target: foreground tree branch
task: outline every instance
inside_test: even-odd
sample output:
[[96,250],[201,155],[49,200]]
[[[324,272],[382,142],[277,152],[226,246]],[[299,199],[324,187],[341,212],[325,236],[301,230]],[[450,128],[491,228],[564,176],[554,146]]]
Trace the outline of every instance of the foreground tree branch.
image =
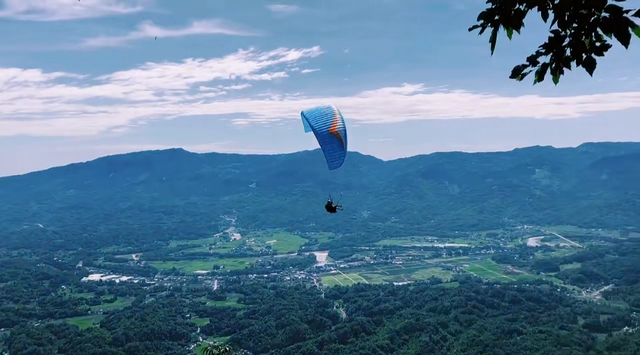
[[492,56],[495,50],[498,34],[501,28],[505,30],[507,37],[511,40],[514,31],[520,34],[521,29],[525,27],[524,20],[530,11],[537,11],[546,24],[551,16],[550,37],[533,54],[526,58],[526,63],[515,66],[509,78],[521,81],[535,70],[534,85],[544,80],[547,73],[551,74],[553,82],[557,85],[565,70],[571,70],[573,66],[582,67],[592,77],[597,65],[596,57],[603,57],[612,46],[610,42],[614,38],[627,49],[633,33],[640,38],[640,26],[635,22],[640,20],[640,9],[626,9],[613,3],[622,3],[626,0],[486,0],[490,6],[478,15],[477,24],[469,28],[469,32],[479,30],[478,34],[481,35],[489,29],[491,34],[489,39]]

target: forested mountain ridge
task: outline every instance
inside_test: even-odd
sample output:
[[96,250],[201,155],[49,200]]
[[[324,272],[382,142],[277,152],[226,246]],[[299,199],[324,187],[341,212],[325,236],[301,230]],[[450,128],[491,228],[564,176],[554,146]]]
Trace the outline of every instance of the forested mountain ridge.
[[[199,154],[176,149],[115,155],[23,175],[0,178],[0,246],[31,247],[40,241],[55,241],[59,248],[96,247],[120,243],[138,245],[180,237],[195,238],[216,231],[223,215],[235,215],[239,227],[248,229],[283,228],[304,231],[328,231],[354,233],[409,235],[439,231],[492,229],[502,227],[509,220],[538,225],[565,224],[603,228],[640,227],[640,183],[640,143],[587,143],[575,148],[531,147],[496,153],[437,153],[387,161],[351,151],[341,169],[329,171],[320,150],[275,155]],[[330,216],[323,209],[324,200],[329,193],[342,196],[345,212]],[[137,228],[135,237],[130,235],[132,228]]]

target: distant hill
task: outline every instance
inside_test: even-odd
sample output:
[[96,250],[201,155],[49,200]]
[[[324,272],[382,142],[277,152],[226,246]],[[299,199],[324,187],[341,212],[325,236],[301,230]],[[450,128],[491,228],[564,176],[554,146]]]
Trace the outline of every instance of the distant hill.
[[[285,228],[302,231],[330,231],[367,237],[424,234],[439,231],[484,230],[503,227],[511,223],[548,224],[566,224],[603,228],[640,228],[640,143],[588,143],[575,148],[531,147],[496,153],[438,153],[388,161],[350,151],[343,168],[329,172],[320,150],[277,155],[198,154],[179,149],[141,152],[103,157],[89,162],[73,164],[18,176],[0,178],[0,247],[33,247],[39,245],[58,248],[95,248],[118,244],[142,246],[153,242],[181,238],[198,238],[218,232],[226,222],[221,215],[237,216],[237,227],[248,229]],[[322,206],[330,192],[336,198],[342,193],[345,212],[327,215]]]

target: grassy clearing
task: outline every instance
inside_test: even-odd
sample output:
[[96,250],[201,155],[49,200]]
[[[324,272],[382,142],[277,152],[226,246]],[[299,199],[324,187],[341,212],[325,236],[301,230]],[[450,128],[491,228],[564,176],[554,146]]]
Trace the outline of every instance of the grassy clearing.
[[123,298],[118,298],[115,302],[111,303],[104,303],[100,305],[90,307],[92,311],[101,311],[99,310],[105,311],[124,308],[131,305],[134,299],[135,298],[129,297],[131,298],[121,297]]
[[255,233],[248,236],[247,243],[254,242],[258,248],[262,248],[269,246],[280,253],[291,253],[296,252],[309,240],[296,235],[284,232],[277,232],[273,233]]
[[546,230],[552,231],[557,233],[566,237],[565,233],[566,234],[571,235],[584,235],[599,236],[612,237],[616,238],[620,237],[620,233],[616,230],[596,229],[583,228],[574,226],[566,225],[559,225],[557,226],[550,226],[542,227]]
[[[349,286],[357,283],[343,275],[338,273],[333,274],[321,276],[321,281],[323,285],[330,286],[335,286],[339,285],[344,286]],[[364,282],[359,278],[356,275],[346,274],[354,280],[358,280]]]
[[225,307],[242,308],[246,306],[244,304],[240,304],[236,301],[238,300],[234,298],[233,299],[229,299],[222,301],[208,301],[206,305],[208,306],[215,307]]
[[461,246],[466,246],[473,245],[476,241],[467,239],[459,238],[445,238],[447,239],[425,236],[419,237],[410,237],[404,238],[386,239],[376,242],[375,245],[384,246],[426,246],[424,247],[433,246],[439,246],[444,245],[454,247],[457,245]]
[[247,258],[239,258],[219,259],[215,261],[214,265],[224,266],[225,269],[230,270],[237,270],[244,269],[250,266],[256,262],[257,258],[249,257]]
[[214,244],[220,240],[220,238],[218,237],[210,237],[208,238],[204,238],[189,240],[171,240],[169,243],[169,247],[172,248],[176,247],[180,245],[186,245],[184,244],[197,246],[210,244]]
[[411,274],[411,278],[415,280],[426,280],[432,277],[437,277],[445,281],[450,280],[453,275],[453,272],[434,267],[434,268],[425,269],[417,271]]
[[202,270],[205,271],[212,271],[214,266],[215,265],[224,266],[225,269],[234,270],[246,268],[255,262],[257,258],[232,258],[226,259],[210,258],[208,259],[185,260],[175,261],[157,261],[151,262],[151,265],[161,270],[169,270],[175,267],[177,269],[186,273],[191,273]]
[[[66,292],[67,297],[82,298],[87,299],[92,298],[97,296],[93,292],[88,292],[82,293],[72,292]],[[114,295],[109,294],[100,296],[101,300],[109,299],[114,297]]]
[[189,320],[199,326],[203,326],[209,324],[209,318],[193,318]]
[[321,233],[314,233],[311,237],[310,235],[310,239],[314,240],[318,240],[317,241],[318,244],[330,242],[330,241],[335,239],[336,238],[335,234],[331,233],[319,232]]
[[89,316],[83,316],[64,319],[65,322],[77,326],[81,329],[85,329],[96,325],[105,317],[101,315],[91,315]]
[[512,276],[503,275],[505,268],[489,259],[486,259],[482,261],[478,261],[464,265],[464,268],[469,272],[479,277],[494,281],[508,282],[517,280]]
[[433,276],[438,277],[446,281],[453,277],[453,272],[444,270],[433,265],[422,262],[409,262],[409,263],[398,265],[370,265],[355,269],[349,269],[349,272],[344,274],[338,273],[333,273],[321,275],[322,284],[327,286],[342,285],[347,286],[356,283],[364,283],[377,284],[382,283],[405,282],[415,280],[426,280]]
[[536,252],[535,255],[536,258],[541,257],[539,258],[552,257],[562,257],[577,253],[580,249],[569,247],[564,247],[555,250],[552,252],[548,253]]
[[567,264],[560,265],[560,269],[562,270],[573,269],[579,268],[581,267],[581,263],[573,262],[575,263]]

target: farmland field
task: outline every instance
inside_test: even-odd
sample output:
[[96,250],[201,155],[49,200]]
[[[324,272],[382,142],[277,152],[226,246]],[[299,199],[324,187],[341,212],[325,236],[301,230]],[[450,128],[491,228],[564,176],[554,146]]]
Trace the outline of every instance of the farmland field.
[[269,246],[280,253],[290,253],[298,251],[302,245],[306,244],[307,240],[296,235],[284,232],[276,232],[270,233],[263,232],[265,233],[254,233],[247,236],[246,241],[248,243],[255,243],[258,247],[262,248]]
[[105,317],[101,315],[90,315],[88,316],[84,316],[69,318],[62,320],[67,323],[78,326],[81,330],[82,329],[88,328],[97,324]]
[[203,326],[207,324],[209,324],[209,318],[192,318],[191,321],[192,322],[199,326]]
[[228,307],[241,308],[246,306],[243,304],[239,304],[235,298],[231,298],[223,301],[211,301],[207,302],[207,306],[218,307]]
[[387,239],[374,243],[377,245],[382,246],[428,246],[441,246],[445,245],[449,247],[453,247],[457,246],[462,247],[467,247],[473,244],[471,240],[460,239],[438,238],[434,237],[411,237],[407,238],[403,238]]
[[132,297],[119,297],[115,302],[111,303],[104,303],[100,305],[90,307],[92,311],[97,311],[101,310],[104,311],[123,308],[129,306],[133,302],[134,298]]
[[400,264],[378,265],[366,265],[361,267],[345,269],[339,269],[343,273],[335,272],[321,275],[321,280],[323,284],[327,286],[342,285],[346,286],[356,283],[368,283],[405,282],[416,280],[425,280],[433,276],[439,277],[446,281],[451,278],[453,272],[439,268],[431,263],[419,261]]
[[177,269],[187,273],[192,273],[198,271],[212,271],[214,265],[224,266],[225,269],[232,270],[243,269],[254,263],[258,259],[249,257],[247,258],[224,258],[226,259],[215,258],[190,260],[170,261],[157,261],[151,262],[151,265],[161,270],[169,270],[174,267]]

